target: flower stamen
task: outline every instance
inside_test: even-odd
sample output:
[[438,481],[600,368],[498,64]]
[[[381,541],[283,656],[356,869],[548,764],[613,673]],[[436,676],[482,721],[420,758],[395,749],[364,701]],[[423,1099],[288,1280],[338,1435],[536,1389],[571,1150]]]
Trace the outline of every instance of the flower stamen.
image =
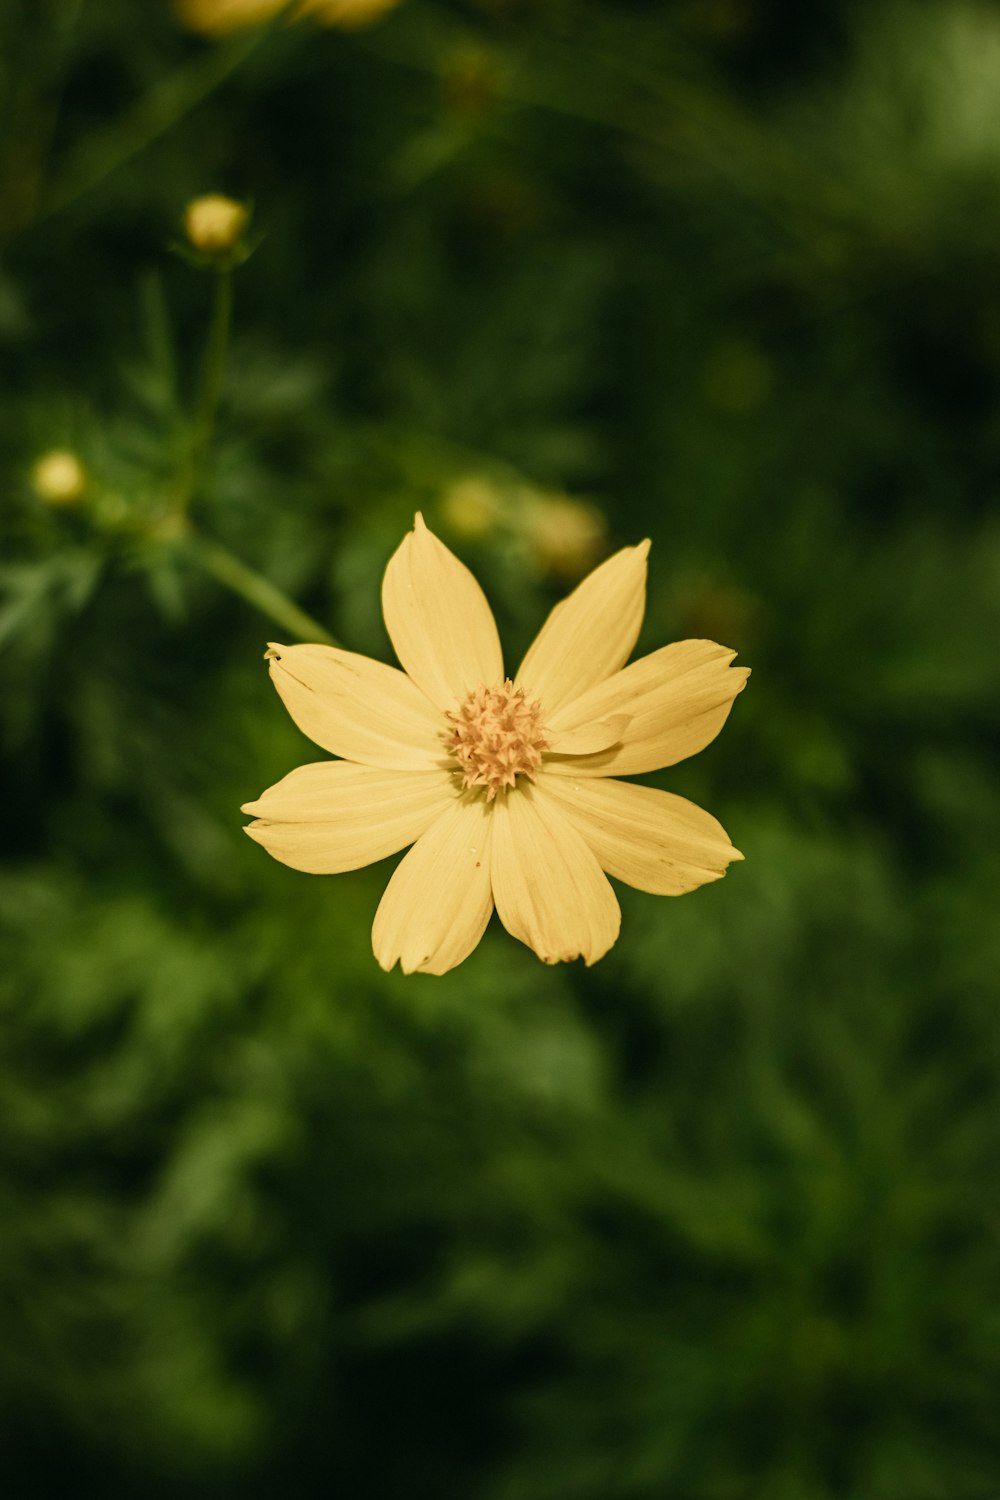
[[541,717],[540,701],[528,702],[524,688],[516,688],[509,678],[502,683],[492,686],[481,685],[470,693],[456,711],[446,711],[445,716],[453,727],[446,735],[446,747],[455,758],[462,772],[464,787],[487,787],[487,801],[493,801],[500,789],[514,786],[519,774],[534,782],[540,765],[542,752],[550,746]]

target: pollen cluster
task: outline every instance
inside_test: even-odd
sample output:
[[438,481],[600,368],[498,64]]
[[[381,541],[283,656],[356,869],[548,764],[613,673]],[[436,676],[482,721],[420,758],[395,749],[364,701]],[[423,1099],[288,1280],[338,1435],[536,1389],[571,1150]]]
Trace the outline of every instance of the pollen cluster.
[[542,722],[540,702],[527,702],[525,691],[507,680],[490,688],[483,684],[471,692],[456,711],[448,711],[445,716],[453,727],[446,735],[446,747],[459,763],[465,787],[487,787],[487,800],[492,801],[500,789],[514,786],[518,774],[535,781],[542,753],[549,745]]

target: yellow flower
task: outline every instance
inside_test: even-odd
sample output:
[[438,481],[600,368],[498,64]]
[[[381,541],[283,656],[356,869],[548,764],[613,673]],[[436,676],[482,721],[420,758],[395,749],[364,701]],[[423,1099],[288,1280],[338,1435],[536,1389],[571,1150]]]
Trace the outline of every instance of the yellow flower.
[[[288,6],[288,0],[174,0],[174,10],[180,23],[190,30],[207,34],[221,34],[270,20]],[[296,20],[308,14],[320,24],[347,29],[366,26],[381,18],[398,4],[400,0],[302,0],[290,10],[290,19]]]
[[267,653],[273,682],[298,728],[338,759],[301,766],[242,809],[257,819],[244,830],[278,860],[307,873],[339,873],[375,862],[410,845],[383,894],[373,925],[374,954],[382,967],[441,974],[463,961],[481,939],[495,905],[503,925],[548,964],[582,956],[588,966],[604,955],[619,935],[620,909],[607,875],[654,894],[678,895],[720,877],[739,855],[716,819],[679,796],[619,779],[673,764],[699,751],[718,734],[749,672],[729,666],[735,653],[710,641],[694,640],[668,645],[626,666],[644,616],[647,542],[617,551],[553,609],[513,679],[506,678],[495,620],[477,581],[418,516],[385,570],[382,598],[385,623],[403,671],[357,654],[319,645],[271,646]]
[[595,507],[558,493],[539,493],[528,496],[524,509],[523,528],[531,554],[543,571],[566,580],[577,578],[594,563],[604,549],[607,530],[603,515]]
[[225,195],[210,193],[195,198],[187,204],[184,213],[184,229],[189,242],[197,250],[208,257],[219,257],[234,249],[245,233],[249,222],[249,212],[245,205]]
[[87,485],[87,476],[85,468],[76,454],[69,450],[53,449],[42,455],[34,464],[31,471],[31,483],[38,497],[51,506],[73,506],[84,496]]

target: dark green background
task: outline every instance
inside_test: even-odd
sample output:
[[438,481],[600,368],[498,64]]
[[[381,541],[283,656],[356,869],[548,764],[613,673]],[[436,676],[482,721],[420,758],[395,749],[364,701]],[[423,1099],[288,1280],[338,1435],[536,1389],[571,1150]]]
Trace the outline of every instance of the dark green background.
[[[999,709],[1000,697],[1000,6],[761,0],[407,0],[383,25],[354,34],[300,27],[214,45],[183,35],[155,0],[7,0],[0,10],[0,364],[3,373],[0,661],[5,863],[0,882],[0,1456],[7,1495],[498,1500],[989,1500],[1000,1495]],[[441,497],[462,477],[578,495],[602,508],[612,545],[653,538],[645,650],[693,633],[732,645],[755,672],[717,743],[655,779],[715,812],[747,857],[724,881],[675,902],[622,889],[623,937],[597,968],[545,968],[494,924],[472,958],[443,980],[383,975],[370,955],[369,924],[391,865],[331,879],[294,874],[241,836],[238,805],[314,754],[269,688],[261,650],[280,630],[209,577],[162,517],[184,454],[213,281],[171,252],[184,202],[211,188],[253,198],[261,245],[237,276],[235,333],[215,445],[193,512],[197,525],[295,597],[351,648],[389,657],[377,604],[381,569],[419,507],[481,577],[515,660],[560,592],[507,527],[473,542],[448,530]],[[32,462],[52,446],[75,448],[92,478],[86,506],[46,509],[28,483]]]

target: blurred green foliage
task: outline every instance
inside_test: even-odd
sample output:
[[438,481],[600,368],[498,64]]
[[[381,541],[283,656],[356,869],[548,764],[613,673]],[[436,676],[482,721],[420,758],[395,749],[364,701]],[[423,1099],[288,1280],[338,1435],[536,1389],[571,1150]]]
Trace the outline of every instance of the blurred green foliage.
[[[6,1495],[347,1496],[357,1500],[993,1500],[1000,1491],[1000,1110],[998,728],[1000,724],[1000,5],[969,0],[866,6],[858,0],[407,0],[379,26],[354,33],[285,26],[211,43],[184,35],[158,0],[6,0],[0,11],[0,451],[0,740],[7,791],[0,899],[0,1415]],[[191,504],[193,525],[296,599],[353,650],[389,655],[377,605],[380,570],[419,506],[478,571],[515,658],[560,590],[513,521],[461,536],[444,498],[470,480],[501,495],[567,492],[601,508],[612,544],[653,537],[650,608],[641,646],[706,634],[737,648],[756,673],[717,744],[659,780],[716,812],[748,859],[719,884],[675,902],[622,891],[623,938],[595,970],[545,969],[494,925],[471,960],[441,981],[381,974],[368,935],[386,868],[321,880],[278,867],[239,834],[238,806],[313,754],[272,695],[259,656],[275,626],[202,569],[193,535],[170,522],[209,321],[213,280],[170,253],[187,200],[212,189],[252,200],[261,244],[236,277],[235,328],[214,442]],[[89,476],[81,503],[46,507],[29,479],[40,454],[75,451]]]

